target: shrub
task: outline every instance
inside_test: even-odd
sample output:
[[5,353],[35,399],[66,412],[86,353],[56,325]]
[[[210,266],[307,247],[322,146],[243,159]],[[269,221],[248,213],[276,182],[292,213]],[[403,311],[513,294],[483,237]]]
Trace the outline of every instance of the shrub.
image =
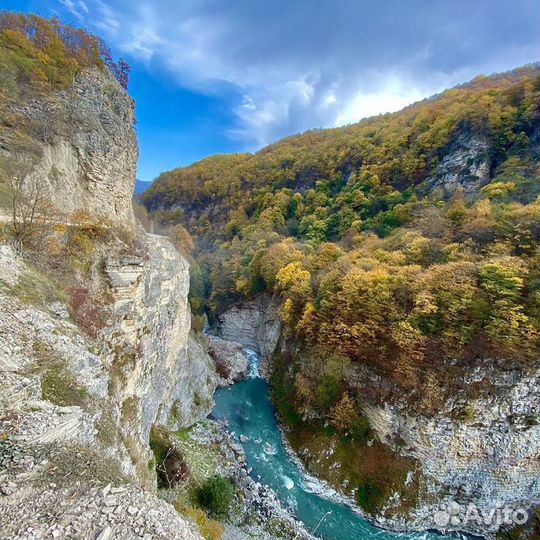
[[339,432],[344,433],[350,430],[358,420],[359,416],[356,403],[346,391],[330,412],[330,421],[332,424]]
[[12,288],[11,293],[24,303],[39,306],[45,306],[55,301],[63,302],[66,300],[65,293],[50,279],[45,275],[32,271],[21,275],[16,285]]
[[337,401],[342,392],[343,382],[338,377],[327,375],[323,375],[319,380],[316,390],[316,401],[317,409],[322,412],[328,412]]
[[217,475],[214,475],[207,480],[200,489],[198,495],[198,500],[201,506],[205,508],[211,516],[218,517],[224,517],[228,515],[234,493],[234,489],[230,480]]
[[175,447],[174,442],[169,432],[163,426],[153,426],[151,430],[149,443],[154,455],[154,460],[159,486],[166,489],[170,489],[179,483],[187,480],[191,473],[188,465],[179,449]]
[[354,438],[357,442],[365,442],[371,434],[371,426],[369,418],[364,415],[360,415],[356,420],[353,425],[351,429],[352,434]]
[[89,337],[94,338],[98,336],[100,331],[104,328],[105,324],[101,307],[88,289],[84,288],[75,288],[71,290],[71,295],[69,301],[69,307],[70,315],[77,324]]

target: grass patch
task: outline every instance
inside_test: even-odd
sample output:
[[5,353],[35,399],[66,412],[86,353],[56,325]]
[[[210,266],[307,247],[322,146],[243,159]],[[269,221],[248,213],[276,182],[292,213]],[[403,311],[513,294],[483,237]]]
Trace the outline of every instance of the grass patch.
[[61,362],[58,358],[54,350],[45,342],[39,339],[34,339],[32,343],[32,349],[34,361],[29,369],[30,374],[34,374],[46,371],[52,369],[61,369]]
[[216,520],[209,518],[203,509],[190,506],[187,506],[181,502],[177,502],[175,505],[176,510],[181,514],[196,524],[201,535],[207,540],[218,540],[222,537],[224,529],[223,524]]
[[67,299],[67,294],[53,282],[54,281],[42,274],[32,271],[21,275],[18,280],[17,284],[10,288],[10,292],[22,302],[26,304],[42,307],[57,301],[65,303]]
[[138,417],[140,399],[134,396],[131,396],[125,400],[122,404],[121,409],[121,420],[123,424],[135,425]]
[[89,394],[87,390],[77,382],[76,378],[70,373],[62,369],[50,370],[46,372],[41,381],[42,398],[56,405],[63,406],[79,406],[83,408],[89,403]]
[[220,468],[220,454],[218,449],[210,447],[192,439],[190,435],[191,430],[187,428],[178,431],[174,433],[175,443],[182,453],[192,472],[191,481],[197,487],[199,487]]
[[476,418],[475,412],[473,408],[469,406],[464,406],[457,414],[457,419],[462,422],[468,424],[473,424]]
[[118,484],[124,484],[128,482],[128,478],[122,473],[119,462],[115,459],[109,457],[105,458],[102,453],[82,445],[71,445],[60,452],[50,457],[48,467],[41,478],[44,483],[54,482],[61,487],[72,487],[78,482],[84,485],[101,486],[109,483]]
[[117,427],[114,416],[109,407],[102,405],[102,413],[96,425],[96,429],[98,430],[97,439],[105,446],[113,446],[117,438]]

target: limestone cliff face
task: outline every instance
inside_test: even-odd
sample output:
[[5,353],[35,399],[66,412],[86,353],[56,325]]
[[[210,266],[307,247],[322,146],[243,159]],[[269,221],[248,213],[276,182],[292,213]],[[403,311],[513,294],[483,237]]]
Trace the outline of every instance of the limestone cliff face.
[[3,131],[0,142],[0,154],[15,161],[32,162],[32,169],[27,179],[44,188],[48,199],[62,212],[67,214],[82,208],[94,216],[102,216],[122,224],[125,228],[133,230],[135,225],[131,201],[134,187],[138,149],[134,127],[134,103],[111,74],[106,70],[95,68],[83,71],[68,89],[34,99],[12,111],[25,126],[25,133],[31,142],[25,145],[28,153],[22,156],[20,147]]
[[[156,422],[177,429],[188,426],[206,416],[211,410],[216,377],[212,362],[190,334],[190,309],[187,298],[189,287],[189,268],[187,263],[165,238],[154,235],[147,235],[144,256],[111,256],[106,260],[105,271],[111,284],[113,297],[113,309],[117,324],[108,328],[111,367],[121,380],[116,389],[116,398],[120,403],[130,400],[138,405],[132,405],[138,412],[136,424],[140,426],[140,433],[143,439],[148,439],[151,426]],[[132,359],[125,360],[127,350],[133,354]],[[122,346],[122,354],[117,354],[118,344]]]
[[[156,538],[196,540],[200,534],[169,506],[139,488],[155,489],[155,472],[148,438],[154,423],[176,429],[190,425],[206,416],[213,406],[212,395],[218,381],[213,362],[190,333],[189,265],[166,238],[144,233],[136,223],[131,206],[137,151],[132,101],[109,73],[94,69],[81,74],[70,89],[32,101],[19,111],[40,128],[33,131],[34,143],[32,156],[10,156],[33,164],[27,178],[45,185],[50,203],[66,215],[81,207],[94,218],[103,217],[111,224],[112,238],[96,250],[88,279],[79,286],[101,300],[87,316],[101,319],[98,332],[92,336],[72,317],[62,298],[53,301],[39,292],[50,287],[49,279],[6,245],[0,248],[0,431],[2,438],[0,481],[0,523],[8,538],[109,538],[135,533]],[[76,488],[79,507],[74,512],[68,496]],[[9,144],[4,144],[3,155],[13,152]],[[115,234],[123,229],[131,239]],[[53,535],[50,522],[59,527]]]
[[[540,373],[538,369],[527,371],[505,368],[505,361],[489,360],[475,366],[461,377],[460,383],[464,390],[444,401],[437,410],[428,414],[407,402],[407,398],[370,401],[370,387],[386,383],[366,370],[350,375],[361,395],[365,396],[363,411],[369,418],[376,437],[405,456],[415,459],[418,464],[418,469],[412,472],[408,482],[418,481],[418,495],[415,503],[406,516],[394,516],[391,508],[399,506],[400,500],[397,496],[378,517],[381,523],[400,527],[460,529],[483,534],[497,531],[503,523],[495,519],[488,523],[472,521],[451,525],[447,509],[457,504],[461,509],[460,518],[464,518],[468,505],[474,504],[481,515],[489,516],[494,506],[528,510],[540,502],[540,429],[537,418],[537,412],[540,406]],[[471,396],[471,389],[480,387],[491,388],[476,397]]]
[[244,346],[251,349],[260,354],[262,359],[266,361],[270,358],[275,349],[280,336],[281,326],[277,301],[267,294],[263,294],[250,301],[243,302],[232,307],[218,316],[214,330],[217,335],[226,340],[239,343]]
[[424,190],[428,193],[441,188],[446,195],[450,195],[460,189],[466,194],[478,193],[481,187],[488,183],[490,178],[490,145],[488,140],[468,130],[464,130],[452,139],[433,175],[426,180]]

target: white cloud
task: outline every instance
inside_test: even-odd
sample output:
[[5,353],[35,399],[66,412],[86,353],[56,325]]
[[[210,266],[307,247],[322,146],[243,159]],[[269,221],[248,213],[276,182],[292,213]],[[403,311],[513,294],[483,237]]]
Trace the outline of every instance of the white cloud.
[[79,22],[83,22],[84,18],[83,12],[85,14],[84,5],[81,1],[78,5],[72,0],[59,0],[62,5],[73,15],[74,15]]
[[230,106],[238,121],[230,131],[231,137],[242,138],[252,149],[271,142],[281,136],[311,128],[333,126],[354,122],[366,116],[397,110],[414,101],[479,74],[511,68],[536,58],[538,23],[536,0],[524,0],[483,2],[432,0],[386,1],[384,8],[377,2],[351,0],[313,4],[307,0],[284,0],[273,2],[248,2],[241,0],[87,0],[58,0],[73,14],[91,28],[95,27],[104,37],[127,55],[150,64],[155,69],[163,69],[180,84],[194,90],[216,94],[233,89],[238,96],[238,102]]
[[86,14],[90,13],[89,12],[89,9],[83,0],[79,0],[78,3],[80,10]]
[[91,0],[94,6],[96,18],[95,16],[89,18],[88,22],[102,31],[108,36],[114,36],[121,26],[120,17],[108,4],[101,0]]
[[375,92],[367,93],[359,92],[350,98],[337,115],[335,122],[336,126],[353,123],[363,118],[389,112],[395,112],[414,102],[419,100],[426,96],[426,93],[412,87],[405,86],[400,80],[392,80],[383,85]]

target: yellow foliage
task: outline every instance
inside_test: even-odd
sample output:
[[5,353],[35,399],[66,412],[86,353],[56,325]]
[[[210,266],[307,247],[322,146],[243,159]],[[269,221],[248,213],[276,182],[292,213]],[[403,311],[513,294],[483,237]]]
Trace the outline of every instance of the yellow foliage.
[[224,530],[222,523],[212,519],[207,516],[203,509],[191,507],[181,503],[177,503],[175,507],[177,511],[195,523],[201,534],[206,540],[220,540],[223,534]]
[[345,392],[339,401],[332,409],[330,413],[330,421],[335,428],[342,433],[345,433],[352,428],[357,421],[359,417],[358,409],[356,404],[349,394],[350,393]]

